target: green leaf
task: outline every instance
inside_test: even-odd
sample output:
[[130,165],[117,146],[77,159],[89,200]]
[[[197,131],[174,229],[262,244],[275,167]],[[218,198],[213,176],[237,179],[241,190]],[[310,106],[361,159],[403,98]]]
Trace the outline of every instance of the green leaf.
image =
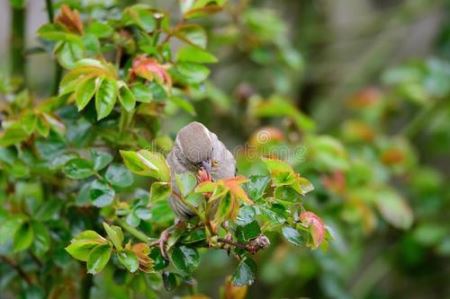
[[83,54],[84,50],[82,42],[79,40],[74,41],[66,41],[59,44],[55,47],[55,54],[58,61],[60,65],[61,65],[65,68],[70,69],[74,67],[77,61],[83,58]]
[[134,94],[136,101],[145,103],[149,103],[153,100],[153,96],[152,91],[149,84],[139,83],[135,83],[131,88],[133,94]]
[[217,225],[228,219],[230,216],[234,211],[234,209],[238,208],[238,207],[235,202],[231,196],[229,192],[228,192],[219,200],[219,204],[216,212],[214,216],[214,221]]
[[292,188],[289,186],[279,186],[281,187],[276,187],[274,193],[275,200],[280,201],[296,202],[300,201],[300,194]]
[[236,235],[239,241],[247,242],[257,237],[261,234],[261,231],[259,225],[256,221],[253,221],[243,226],[237,226],[236,231]]
[[127,168],[120,164],[111,164],[108,168],[105,174],[105,176],[106,180],[114,186],[116,187],[123,188],[130,186],[133,184],[133,176]]
[[133,210],[127,215],[126,220],[127,224],[128,224],[133,227],[137,227],[140,223],[140,219]]
[[171,193],[171,189],[169,184],[164,182],[155,182],[151,185],[149,198],[151,203],[155,203],[161,201],[167,201]]
[[34,237],[34,233],[33,228],[30,223],[26,222],[27,223],[22,223],[20,227],[17,230],[14,235],[13,246],[14,252],[17,252],[25,250],[29,248],[33,242]]
[[112,225],[112,226],[109,225],[105,222],[103,222],[103,226],[109,238],[113,244],[116,249],[120,251],[123,248],[122,245],[124,238],[122,230],[120,227]]
[[119,261],[129,272],[133,273],[137,271],[139,267],[139,262],[137,257],[135,253],[129,250],[123,250],[125,251],[118,252],[117,255]]
[[8,128],[4,131],[0,133],[0,146],[3,147],[7,147],[11,145],[17,144],[27,139],[29,135],[23,128],[14,126]]
[[96,171],[99,171],[106,167],[113,159],[112,155],[106,152],[95,150],[91,150],[91,158],[93,162],[93,166]]
[[97,83],[100,82],[98,78],[92,77],[88,77],[81,82],[76,89],[75,94],[75,99],[78,110],[79,111],[80,111],[85,108],[94,95],[96,91],[97,87]]
[[101,52],[101,45],[99,39],[94,35],[90,33],[85,33],[82,37],[82,39],[83,45],[87,52],[87,55],[91,56],[92,55],[99,55]]
[[115,103],[117,99],[117,83],[114,79],[104,78],[101,82],[96,92],[95,99],[95,105],[97,113],[97,120],[103,119],[110,114],[114,107]]
[[176,183],[179,190],[180,191],[182,196],[185,197],[193,191],[197,184],[197,180],[195,176],[188,172],[187,172],[179,174],[175,174]]
[[285,223],[289,215],[286,208],[282,204],[276,203],[275,203],[269,208],[265,207],[261,207],[260,209],[261,215],[271,221],[274,226]]
[[170,69],[171,72],[173,72],[173,76],[182,81],[189,84],[197,84],[202,82],[206,80],[209,75],[210,71],[208,68],[203,65],[195,63],[185,62],[177,63],[175,68]]
[[248,257],[245,257],[239,264],[232,277],[232,281],[233,285],[238,286],[250,285],[253,283],[255,279],[256,265],[254,261]]
[[250,176],[247,182],[243,186],[247,194],[252,200],[256,201],[262,198],[267,187],[270,181],[270,177],[266,176]]
[[124,16],[125,24],[129,25],[133,24],[138,26],[142,29],[148,33],[154,31],[156,27],[156,20],[149,6],[142,4],[137,4],[127,8],[124,12]]
[[293,244],[297,246],[300,246],[305,244],[304,240],[299,232],[294,228],[286,226],[282,228],[282,233],[286,240]]
[[240,208],[238,215],[235,221],[237,225],[242,226],[249,224],[254,221],[256,215],[255,210],[252,206],[247,206],[247,205]]
[[2,245],[6,243],[11,241],[11,236],[15,235],[15,233],[21,226],[23,222],[23,218],[21,217],[17,217],[17,215],[11,216],[13,215],[5,215],[5,217],[1,217],[0,220],[2,224],[1,226],[0,224],[0,245]]
[[185,273],[192,273],[196,269],[199,264],[200,260],[198,252],[193,248],[185,246],[178,246],[180,247],[175,247],[172,251],[171,255],[171,259],[175,267],[179,270]]
[[82,185],[80,190],[78,193],[75,201],[78,206],[86,206],[91,205],[90,194],[91,182],[88,182]]
[[133,110],[136,104],[136,100],[135,96],[131,90],[125,85],[119,89],[119,101],[124,109],[128,112],[134,111]]
[[88,76],[84,75],[76,74],[71,75],[73,74],[67,73],[69,74],[65,75],[63,79],[59,85],[58,95],[61,96],[69,94],[75,91],[78,87]]
[[413,220],[413,214],[412,210],[405,200],[401,196],[395,192],[390,190],[384,190],[377,193],[377,197],[376,202],[378,208],[381,214],[386,221],[395,227],[401,229],[407,229],[412,226]]
[[188,236],[184,236],[181,242],[184,244],[192,244],[202,242],[206,240],[207,238],[206,232],[204,228],[198,228],[188,233],[190,234],[186,235]]
[[190,24],[188,25],[182,26],[177,30],[175,34],[177,37],[185,42],[203,49],[206,48],[207,41],[207,37],[206,32],[204,28],[198,25],[194,24]]
[[111,246],[106,244],[107,245],[99,245],[95,247],[91,251],[88,256],[87,265],[88,273],[95,274],[96,274],[103,270],[110,258],[112,250]]
[[154,100],[161,101],[167,99],[167,93],[163,86],[155,81],[151,81],[153,82],[150,82],[149,87],[151,91],[152,95],[152,97]]
[[151,213],[149,208],[147,207],[142,206],[138,206],[134,211],[134,212],[139,219],[144,220],[149,220],[151,217]]
[[91,176],[95,173],[93,166],[91,162],[87,160],[79,158],[75,158],[68,161],[64,166],[63,171],[65,175],[72,179],[84,179]]
[[179,283],[177,277],[174,273],[170,272],[163,272],[162,275],[164,287],[166,290],[167,291],[173,291],[177,287]]
[[[217,182],[207,181],[208,182],[203,182],[198,185],[195,189],[195,192],[202,193],[216,192],[220,187],[218,183]],[[221,188],[221,190],[224,190],[224,188]]]
[[254,106],[251,113],[257,117],[288,117],[292,119],[297,125],[299,129],[309,132],[315,130],[315,125],[314,121],[304,114],[297,109],[288,99],[279,96],[275,96],[266,101],[263,101]]
[[32,114],[27,114],[22,117],[21,117],[20,121],[22,129],[24,129],[27,134],[30,134],[34,132],[36,125],[37,119],[36,115]]
[[42,221],[47,221],[52,219],[60,210],[63,204],[63,202],[59,199],[54,198],[50,199],[47,199],[41,204],[37,210],[33,215],[33,219],[35,220]]
[[286,162],[278,159],[266,158],[262,158],[262,160],[272,175],[276,175],[282,173],[286,173],[290,174],[294,172],[291,166]]
[[124,151],[120,151],[120,152],[128,169],[134,173],[140,175],[153,177],[161,181],[166,182],[170,181],[170,170],[165,159],[161,154],[152,152],[145,150],[139,150],[138,152],[130,151]]
[[215,63],[218,61],[216,57],[210,53],[197,47],[191,46],[187,46],[178,50],[177,54],[176,59],[179,62],[203,63]]
[[196,115],[196,112],[194,106],[187,100],[180,96],[172,96],[168,99],[178,107],[185,111],[194,116]]
[[221,10],[226,1],[227,0],[187,0],[185,1],[180,1],[181,10],[185,19],[192,18],[200,17],[212,14],[217,12]]
[[161,270],[165,268],[169,265],[169,261],[164,258],[161,253],[161,250],[158,248],[153,248],[150,253],[150,257],[153,261],[154,264],[153,265],[154,270],[157,271]]
[[190,193],[187,197],[186,195],[185,201],[192,206],[196,208],[200,207],[204,201],[204,198],[202,194],[198,193]]
[[46,253],[49,249],[51,240],[49,232],[46,226],[43,224],[39,222],[32,222],[32,224],[34,235],[33,250],[36,255],[41,256]]
[[99,21],[94,21],[87,26],[86,31],[86,33],[92,34],[99,38],[105,38],[109,37],[114,33],[114,29],[112,27],[105,23],[97,22]]
[[342,143],[338,140],[330,136],[309,136],[306,140],[306,146],[308,149],[308,156],[310,156],[311,163],[317,168],[322,171],[346,170],[349,166],[348,155]]
[[108,205],[112,203],[114,199],[115,195],[115,191],[107,184],[97,179],[92,182],[92,183],[90,187],[89,194],[90,198],[93,202],[94,205],[98,207],[103,207]]
[[40,38],[53,41],[78,41],[81,39],[78,35],[65,31],[64,27],[58,24],[52,24],[54,23],[50,24],[46,24],[40,27],[37,33]]
[[76,259],[87,262],[89,254],[93,248],[99,245],[106,244],[107,240],[102,237],[94,231],[88,230],[82,232],[78,235],[72,240],[70,245],[65,248],[65,249],[70,255]]

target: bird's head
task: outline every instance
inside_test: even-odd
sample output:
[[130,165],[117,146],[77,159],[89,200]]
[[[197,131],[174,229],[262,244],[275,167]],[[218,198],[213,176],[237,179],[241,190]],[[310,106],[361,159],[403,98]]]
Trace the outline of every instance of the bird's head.
[[178,134],[176,142],[182,153],[187,162],[191,165],[198,169],[202,168],[209,174],[211,173],[212,163],[212,158],[213,144],[208,129],[202,124],[198,122],[193,122],[181,129]]

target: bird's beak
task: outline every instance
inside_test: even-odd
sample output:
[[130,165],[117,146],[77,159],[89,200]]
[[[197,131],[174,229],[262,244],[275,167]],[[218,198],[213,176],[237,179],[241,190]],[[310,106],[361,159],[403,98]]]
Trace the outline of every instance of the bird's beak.
[[211,178],[211,173],[212,169],[211,160],[201,161],[202,166],[207,173],[209,178],[210,176]]

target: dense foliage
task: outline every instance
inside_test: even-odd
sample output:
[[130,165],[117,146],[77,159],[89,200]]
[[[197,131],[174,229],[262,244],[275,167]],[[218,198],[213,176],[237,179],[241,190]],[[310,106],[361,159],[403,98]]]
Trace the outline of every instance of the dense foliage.
[[[373,288],[395,267],[393,284],[419,279],[445,285],[448,269],[435,270],[428,278],[414,276],[428,264],[447,260],[450,253],[449,227],[445,212],[449,205],[449,190],[442,172],[432,167],[432,158],[449,151],[450,66],[445,57],[416,61],[383,71],[377,84],[364,87],[340,104],[341,119],[329,129],[318,115],[306,115],[296,101],[295,90],[306,64],[289,35],[286,22],[273,10],[249,5],[246,1],[192,0],[171,7],[170,13],[155,5],[98,1],[46,1],[50,21],[39,29],[40,49],[51,54],[56,61],[54,87],[47,86],[49,97],[38,99],[27,84],[20,56],[25,50],[18,35],[11,76],[0,83],[2,128],[0,135],[0,288],[8,296],[30,298],[152,298],[180,296],[203,298],[204,294],[226,298],[307,296],[340,298],[378,296],[383,299],[406,291],[389,285],[386,292]],[[174,225],[175,216],[167,202],[172,190],[169,166],[164,158],[172,147],[174,132],[191,119],[198,119],[228,141],[238,163],[238,176],[214,182],[201,175],[183,174],[175,178],[182,200],[194,210],[197,217]],[[14,21],[18,21],[26,3],[11,0]],[[171,232],[165,245],[158,240],[162,232]]]

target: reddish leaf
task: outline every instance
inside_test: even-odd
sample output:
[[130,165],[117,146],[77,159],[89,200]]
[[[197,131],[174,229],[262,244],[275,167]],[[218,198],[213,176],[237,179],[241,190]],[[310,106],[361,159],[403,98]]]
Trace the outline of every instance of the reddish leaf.
[[311,247],[316,248],[320,246],[324,239],[326,230],[323,221],[315,214],[313,212],[305,211],[300,214],[300,219],[303,225],[311,229],[310,230],[311,234],[313,243]]
[[248,182],[246,178],[242,176],[226,179],[223,180],[223,183],[229,190],[232,196],[233,197],[237,199],[241,200],[247,203],[248,204],[253,204],[253,201],[249,199],[245,191],[242,189],[241,184]]
[[364,122],[360,121],[350,120],[352,121],[346,121],[343,126],[343,130],[344,136],[351,140],[360,141],[372,142],[375,139],[376,135],[376,131],[368,124]]
[[345,174],[341,171],[336,171],[330,175],[322,177],[322,181],[323,185],[329,190],[339,194],[344,192],[346,189],[346,181]]
[[405,154],[401,149],[397,148],[389,148],[382,153],[381,158],[382,162],[386,165],[393,165],[402,163],[405,159]]
[[131,249],[136,255],[138,259],[139,265],[139,270],[148,273],[152,271],[153,269],[153,262],[151,258],[149,257],[150,251],[150,249],[148,245],[144,243],[138,243],[133,245]]
[[145,54],[137,57],[133,60],[132,67],[130,72],[130,76],[132,80],[137,76],[151,81],[155,79],[160,82],[166,84],[170,86],[172,85],[172,80],[165,67],[165,66],[161,65],[158,61],[152,58],[146,57]]
[[210,175],[205,169],[201,168],[198,172],[197,175],[197,180],[199,184],[205,182],[211,182],[212,180],[211,176]]
[[79,13],[77,10],[73,10],[65,4],[60,7],[62,8],[61,9],[59,15],[55,17],[55,22],[63,26],[70,32],[78,34],[83,34],[83,24],[81,21]]
[[244,299],[246,298],[248,286],[244,285],[245,286],[237,286],[233,285],[231,277],[227,277],[226,282],[223,288],[222,298],[225,299]]
[[358,92],[353,96],[349,99],[348,105],[353,108],[364,108],[369,107],[376,103],[381,97],[381,92],[378,88],[374,87],[368,87]]

